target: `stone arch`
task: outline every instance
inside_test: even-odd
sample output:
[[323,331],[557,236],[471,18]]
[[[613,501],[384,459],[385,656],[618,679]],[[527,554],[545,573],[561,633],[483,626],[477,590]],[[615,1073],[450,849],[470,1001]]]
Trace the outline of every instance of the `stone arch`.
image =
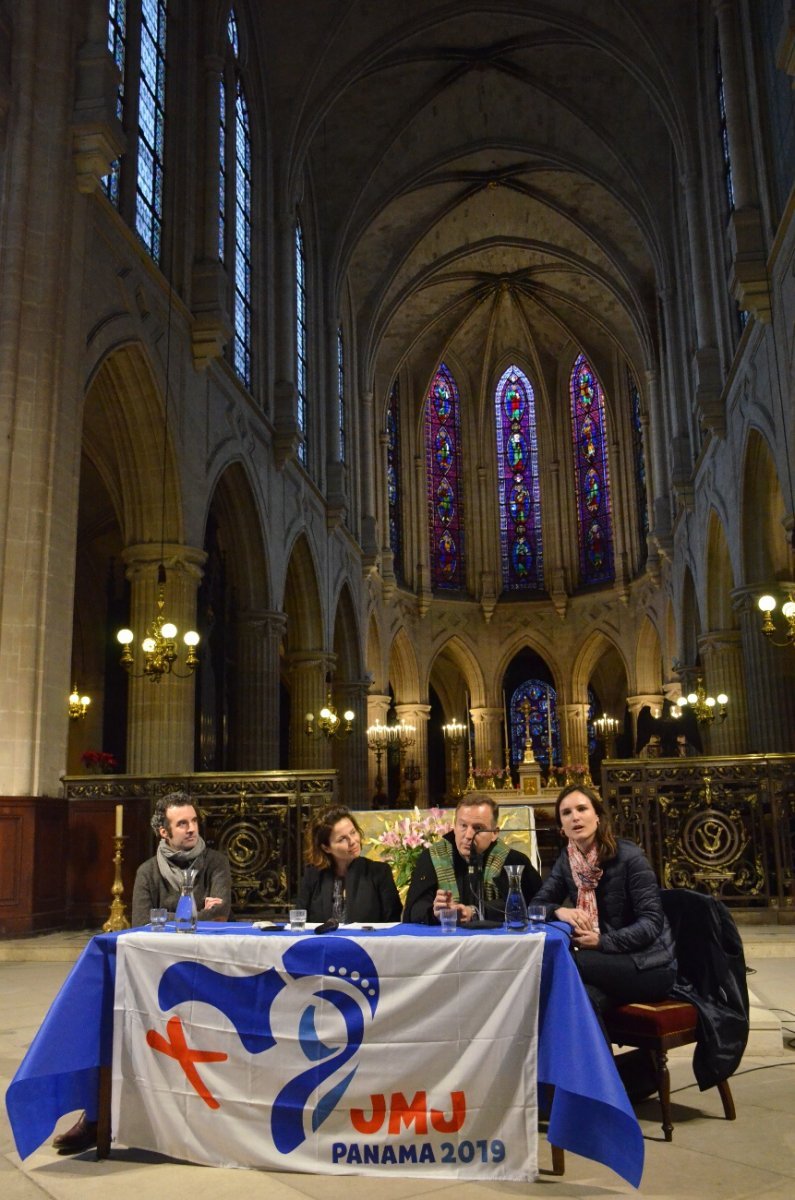
[[290,554],[285,579],[283,609],[287,617],[286,642],[291,653],[301,650],[321,651],[324,645],[323,611],[318,580],[318,572],[307,537],[302,533],[295,541]]
[[594,630],[583,643],[574,661],[571,676],[572,699],[585,703],[589,684],[593,684],[595,676],[599,676],[603,687],[597,689],[604,705],[608,704],[608,697],[617,704],[626,700],[628,681],[628,668],[622,652],[613,640],[600,630]]
[[783,524],[786,513],[784,501],[772,454],[767,443],[758,430],[752,428],[749,432],[744,453],[740,494],[743,583],[752,585],[775,578],[789,578],[792,566]]
[[335,660],[335,675],[340,679],[348,681],[358,680],[362,677],[363,667],[360,649],[359,624],[348,581],[343,584],[337,603],[334,624],[333,649]]
[[416,702],[420,699],[420,684],[419,671],[414,647],[405,629],[401,627],[396,633],[391,644],[389,658],[389,680],[393,689],[396,704]]
[[637,693],[648,695],[661,692],[664,673],[663,669],[661,645],[658,630],[646,614],[641,623],[636,644],[635,665],[635,689]]
[[483,705],[488,688],[480,664],[471,649],[457,636],[452,636],[439,648],[430,665],[428,680],[438,696],[447,720],[466,720],[467,692],[472,706]]
[[707,526],[705,575],[706,587],[705,603],[706,607],[706,625],[708,630],[724,630],[735,628],[737,624],[736,614],[732,601],[732,593],[734,589],[734,577],[728,545],[723,524],[715,510],[711,509]]
[[243,466],[240,462],[230,464],[219,477],[208,508],[208,519],[213,514],[220,530],[229,585],[235,590],[237,605],[241,611],[266,611],[272,606],[270,577],[266,547],[251,485]]

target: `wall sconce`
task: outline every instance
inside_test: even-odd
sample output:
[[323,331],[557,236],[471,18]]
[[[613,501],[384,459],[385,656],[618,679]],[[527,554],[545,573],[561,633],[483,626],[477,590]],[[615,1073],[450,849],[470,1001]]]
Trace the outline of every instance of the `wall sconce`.
[[777,606],[776,598],[769,594],[762,595],[756,603],[762,614],[762,632],[775,646],[780,647],[795,645],[795,600],[791,591],[787,594],[787,600],[782,604],[781,612],[788,626],[784,631],[785,641],[775,641],[773,636],[776,632],[776,626],[771,615]]

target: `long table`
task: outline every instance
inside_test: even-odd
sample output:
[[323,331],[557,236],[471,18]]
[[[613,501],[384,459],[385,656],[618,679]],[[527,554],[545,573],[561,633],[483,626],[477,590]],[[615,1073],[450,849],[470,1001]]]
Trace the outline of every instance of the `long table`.
[[[547,1135],[553,1145],[604,1163],[636,1187],[641,1181],[644,1152],[641,1132],[570,955],[568,931],[550,924],[541,935],[461,930],[453,936],[432,928],[404,925],[388,930],[345,930],[331,936],[263,934],[239,924],[201,924],[196,937],[135,932],[101,935],[91,941],[55,999],[6,1094],[7,1112],[21,1158],[48,1140],[61,1115],[83,1108],[91,1119],[97,1116],[100,1078],[113,1064],[115,998],[116,1089],[123,1080],[126,1051],[120,1040],[128,1011],[143,1012],[147,1003],[116,985],[117,961],[137,952],[180,959],[163,977],[155,994],[163,1022],[190,995],[192,1017],[206,1033],[205,1003],[221,1009],[248,1050],[268,1064],[283,1066],[277,1005],[287,996],[303,1027],[294,1041],[308,1058],[333,1054],[312,1026],[318,1005],[308,995],[336,1005],[345,1028],[351,1072],[338,1071],[337,1081],[325,1097],[317,1086],[323,1069],[305,1090],[316,1110],[306,1128],[310,1134],[336,1109],[361,1059],[371,1026],[385,1055],[390,1039],[374,1019],[379,1002],[385,1015],[390,987],[400,999],[392,1014],[415,1008],[397,988],[398,965],[416,964],[415,987],[420,990],[432,959],[440,964],[439,976],[458,970],[459,1008],[467,1013],[478,977],[489,971],[499,984],[492,998],[511,988],[499,1025],[506,1050],[494,1050],[493,1061],[510,1063],[512,1046],[536,1069],[524,1078],[554,1088]],[[367,1093],[355,1119],[362,1131],[376,1128],[378,1103],[394,1106],[396,1095],[407,1112],[380,1114],[403,1133],[407,1126],[456,1129],[455,1110],[466,1090],[449,1083],[456,1073],[436,1076],[433,1057],[436,1038],[416,1029],[429,1066],[428,1079],[445,1078],[445,1101],[436,1109],[429,1091],[425,1113],[425,1090],[406,1097],[400,1089],[384,1088],[385,1098]],[[169,1018],[167,1034],[145,1029],[148,1018],[144,1012],[142,1029],[158,1060],[173,1068],[183,1030],[177,1017]],[[503,1140],[466,1137],[466,1151],[491,1178],[519,1178],[501,1174],[496,1148]],[[197,1108],[212,1107],[206,1095],[197,1099],[212,1064],[184,1069],[193,1082],[183,1103],[184,1129],[194,1127]],[[237,1000],[216,998],[225,990],[238,993],[241,978],[250,981],[266,1019],[248,1027]],[[289,1116],[298,1107],[292,1079],[287,1078],[279,1094],[286,1125],[276,1137],[295,1145],[304,1136]],[[452,1040],[452,1049],[462,1056],[475,1036],[492,1037],[481,999],[476,1022],[463,1023]],[[341,995],[355,978],[361,992],[365,962],[380,969],[380,982],[368,984],[358,1005]],[[198,962],[209,955],[227,963],[222,972],[235,975],[234,986],[219,991],[212,971]],[[358,1171],[347,1141],[333,1140],[334,1169]],[[319,955],[333,973],[336,963],[347,963],[331,990],[328,979],[308,978]],[[447,1137],[445,1154],[460,1157],[457,1178],[475,1177],[475,1167],[468,1169],[456,1136]],[[542,963],[535,993],[519,974],[534,955]],[[438,1161],[440,1148],[426,1137],[421,1152]],[[498,1087],[488,1083],[488,1101],[471,1108],[494,1107]],[[526,1096],[534,1131],[536,1096]],[[136,1135],[129,1144],[163,1150],[162,1143],[148,1146]],[[288,986],[304,988],[293,1004]],[[520,1126],[508,1124],[515,1143]],[[227,1053],[215,1053],[209,1059],[227,1060]],[[128,1120],[128,1131],[146,1128]],[[239,961],[250,958],[265,970]],[[119,1119],[118,1097],[114,1097],[116,1123]]]

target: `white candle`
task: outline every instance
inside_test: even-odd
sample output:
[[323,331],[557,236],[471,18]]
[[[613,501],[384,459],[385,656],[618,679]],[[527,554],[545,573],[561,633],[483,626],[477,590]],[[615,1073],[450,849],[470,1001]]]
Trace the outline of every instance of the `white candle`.
[[115,837],[122,837],[123,825],[123,805],[120,804],[115,807]]

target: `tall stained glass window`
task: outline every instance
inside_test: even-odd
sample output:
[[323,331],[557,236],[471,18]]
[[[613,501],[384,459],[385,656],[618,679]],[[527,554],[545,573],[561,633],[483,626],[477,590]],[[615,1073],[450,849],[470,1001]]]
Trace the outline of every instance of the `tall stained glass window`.
[[639,390],[633,373],[627,368],[628,389],[630,398],[632,421],[633,455],[635,475],[638,521],[638,525],[644,548],[649,530],[645,454]]
[[[127,37],[127,0],[108,0],[108,48],[120,72],[120,81],[117,88],[115,109],[119,122],[123,122],[125,97],[125,88],[124,77],[126,65]],[[116,158],[111,164],[110,172],[103,182],[104,191],[114,206],[118,208],[120,200],[119,184],[121,160]]]
[[160,264],[162,251],[163,195],[164,183],[164,142],[165,120],[167,0],[141,0],[140,75],[139,79],[137,180],[136,189],[135,228],[153,259]]
[[718,39],[716,35],[715,46],[715,68],[719,124],[719,130],[723,168],[724,188],[729,213],[734,212],[735,204],[732,169],[725,102],[725,93],[721,59]]
[[338,450],[339,461],[344,463],[346,455],[345,365],[344,358],[344,342],[342,328],[338,326],[337,337],[337,382]]
[[306,430],[307,364],[307,328],[304,239],[300,220],[297,220],[295,230],[295,270],[296,276],[295,311],[296,367],[296,416],[298,427],[302,435],[298,451],[298,458],[305,466],[307,461]]
[[460,422],[458,390],[450,370],[442,362],[433,378],[426,400],[426,444],[428,479],[431,570],[433,586],[438,589],[463,590],[465,585],[462,508],[460,490]]
[[579,543],[580,581],[583,585],[608,582],[614,579],[611,513],[604,401],[601,388],[587,359],[581,354],[574,363],[570,383],[571,410]]
[[252,382],[252,255],[251,236],[252,218],[251,137],[249,115],[241,72],[239,34],[233,9],[227,20],[227,49],[225,66],[219,84],[219,182],[218,251],[220,260],[228,265],[228,271],[232,284],[232,334],[230,353],[234,369],[245,386],[250,389]]
[[495,406],[502,571],[503,589],[510,591],[539,589],[543,587],[543,564],[536,427],[533,389],[526,375],[513,364],[501,376],[495,394]]
[[510,700],[509,717],[511,728],[511,754],[513,766],[522,762],[528,729],[530,735],[534,756],[546,771],[550,765],[561,765],[559,725],[558,721],[556,690],[551,684],[538,679],[528,679],[515,690]]
[[400,483],[399,395],[399,382],[396,377],[391,390],[386,418],[387,444],[387,485],[389,536],[389,545],[393,555],[393,570],[398,579],[403,579],[402,554]]

